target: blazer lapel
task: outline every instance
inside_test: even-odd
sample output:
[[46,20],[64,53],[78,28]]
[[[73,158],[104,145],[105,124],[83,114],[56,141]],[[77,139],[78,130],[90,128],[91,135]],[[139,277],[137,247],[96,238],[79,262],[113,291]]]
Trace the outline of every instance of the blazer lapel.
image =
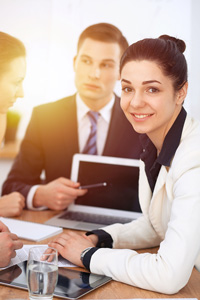
[[168,174],[167,170],[165,166],[162,166],[159,173],[156,183],[153,194],[152,201],[163,187],[165,185],[166,179],[166,178]]
[[121,138],[121,118],[122,114],[120,104],[120,100],[116,95],[115,98],[115,102],[113,108],[109,129],[103,153],[103,155],[110,155],[114,156],[116,149],[118,149],[118,144]]
[[73,96],[66,99],[63,109],[62,121],[63,125],[62,136],[63,134],[63,139],[64,147],[67,154],[71,153],[72,155],[79,152],[78,139],[78,135],[77,116],[77,111],[76,106],[75,95],[73,95]]
[[142,210],[143,213],[150,221],[155,230],[162,239],[164,236],[164,231],[162,230],[161,221],[161,217],[163,193],[165,192],[165,184],[168,172],[164,165],[162,166],[158,176],[153,195],[152,194],[145,172],[144,162],[140,161],[141,165],[140,170],[139,195],[140,203]]
[[145,171],[145,169],[144,162],[140,160],[140,168],[139,185],[139,200],[140,204],[143,214],[148,216],[149,212],[149,207],[151,202],[152,196],[151,188],[150,188],[147,177]]
[[165,193],[165,185],[168,172],[165,166],[162,166],[158,176],[157,180],[152,197],[149,210],[149,217],[152,224],[157,233],[162,237],[160,238],[164,238],[164,233],[161,226],[161,215],[163,202],[163,193]]

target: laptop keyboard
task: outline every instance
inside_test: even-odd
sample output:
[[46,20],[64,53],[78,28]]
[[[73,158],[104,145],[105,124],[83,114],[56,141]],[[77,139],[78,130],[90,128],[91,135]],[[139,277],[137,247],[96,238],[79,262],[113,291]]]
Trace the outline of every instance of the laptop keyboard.
[[59,219],[66,219],[70,220],[79,221],[90,223],[95,223],[104,225],[108,225],[116,223],[121,223],[123,224],[132,221],[132,219],[123,217],[110,216],[95,214],[86,213],[80,212],[68,211],[59,217]]

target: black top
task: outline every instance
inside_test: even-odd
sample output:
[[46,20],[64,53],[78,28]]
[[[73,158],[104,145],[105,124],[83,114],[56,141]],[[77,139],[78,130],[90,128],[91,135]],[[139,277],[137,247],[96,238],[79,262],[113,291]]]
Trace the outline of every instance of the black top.
[[179,145],[182,133],[182,131],[186,116],[186,112],[183,107],[174,123],[168,132],[164,140],[162,148],[158,157],[157,156],[157,149],[149,138],[146,134],[140,134],[140,140],[143,148],[143,152],[139,158],[145,163],[145,170],[148,180],[150,186],[153,194],[154,189],[160,169],[162,165],[169,167],[173,157]]
[[[145,166],[145,170],[152,193],[153,193],[157,178],[162,165],[168,167],[170,167],[171,162],[174,155],[179,145],[182,133],[183,128],[187,114],[184,108],[182,107],[181,111],[176,119],[174,123],[168,132],[164,140],[163,145],[158,157],[157,156],[157,149],[151,141],[146,134],[141,134],[140,139],[143,149],[143,151],[140,157],[143,162],[144,160]],[[89,270],[90,261],[93,254],[96,251],[100,248],[112,248],[113,241],[111,235],[101,229],[99,230],[95,230],[86,233],[86,235],[95,234],[98,236],[98,242],[96,247],[90,249],[83,258],[83,263],[85,267]]]

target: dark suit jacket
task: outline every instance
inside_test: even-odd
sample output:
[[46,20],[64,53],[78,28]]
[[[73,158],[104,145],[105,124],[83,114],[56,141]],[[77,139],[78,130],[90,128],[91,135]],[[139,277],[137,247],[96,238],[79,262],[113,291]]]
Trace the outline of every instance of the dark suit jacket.
[[[33,109],[33,113],[24,138],[18,155],[15,160],[11,170],[3,186],[2,191],[4,195],[14,191],[18,191],[26,197],[31,187],[38,184],[47,183],[60,177],[70,178],[72,158],[74,154],[79,152],[75,95],[50,103],[41,105]],[[103,154],[105,156],[112,156],[137,159],[140,156],[141,148],[139,141],[139,135],[135,132],[130,124],[127,120],[120,106],[120,99],[116,97],[107,138]],[[42,171],[45,171],[45,180],[41,181],[40,177]]]

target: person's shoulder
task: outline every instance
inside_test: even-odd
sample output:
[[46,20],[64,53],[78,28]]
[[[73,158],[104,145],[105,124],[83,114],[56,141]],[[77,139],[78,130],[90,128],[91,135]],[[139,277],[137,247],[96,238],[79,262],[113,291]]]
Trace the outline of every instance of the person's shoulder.
[[34,111],[41,112],[45,111],[46,112],[50,110],[51,111],[62,110],[65,106],[69,106],[75,103],[75,95],[73,95],[71,96],[65,97],[58,100],[42,104],[35,107],[34,106]]
[[120,108],[120,112],[121,110],[123,112],[120,105],[120,100],[121,100],[119,96],[115,94],[114,93],[115,98],[114,105],[114,107]]
[[199,149],[200,151],[200,122],[192,117],[188,115],[186,118],[183,130],[181,141],[181,147],[184,148],[185,151],[193,149]]
[[179,173],[183,173],[189,169],[191,169],[200,168],[200,122],[189,116],[187,116],[184,126],[180,143],[175,154],[172,164],[174,166],[174,170]]

